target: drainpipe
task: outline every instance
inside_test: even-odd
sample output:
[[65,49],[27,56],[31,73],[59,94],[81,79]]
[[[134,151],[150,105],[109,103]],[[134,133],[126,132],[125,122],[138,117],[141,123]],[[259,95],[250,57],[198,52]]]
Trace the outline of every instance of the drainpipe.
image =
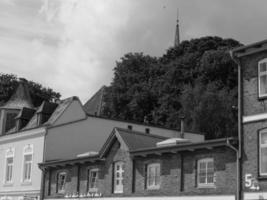
[[233,60],[238,66],[238,144],[239,142],[238,149],[238,167],[239,165],[238,175],[237,175],[239,180],[238,185],[239,190],[238,194],[238,198],[237,200],[241,199],[242,189],[242,164],[241,166],[242,160],[242,151],[243,147],[242,130],[242,91],[242,78],[241,65],[240,60],[235,57],[233,52],[231,49],[230,54],[230,55]]
[[240,162],[239,157],[239,153],[238,149],[233,146],[230,142],[228,138],[227,139],[227,146],[233,150],[235,151],[236,155],[236,171],[237,175],[236,180],[236,200],[240,200],[240,181],[239,183],[240,179],[240,172],[239,167],[240,163],[239,160]]
[[180,124],[181,122],[180,127],[180,137],[183,138],[184,138],[184,121],[185,117],[186,116],[182,115],[180,117]]

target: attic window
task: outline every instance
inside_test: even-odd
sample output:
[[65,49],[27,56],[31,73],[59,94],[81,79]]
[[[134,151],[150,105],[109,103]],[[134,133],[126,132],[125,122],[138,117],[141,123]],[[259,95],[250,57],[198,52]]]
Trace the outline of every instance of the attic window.
[[148,128],[145,129],[146,134],[149,134],[150,133],[150,129]]
[[6,115],[5,126],[5,132],[7,132],[12,128],[16,126],[16,122],[15,117],[17,116],[18,112],[19,111],[13,112],[7,111]]
[[128,129],[131,130],[132,130],[132,125],[128,125]]

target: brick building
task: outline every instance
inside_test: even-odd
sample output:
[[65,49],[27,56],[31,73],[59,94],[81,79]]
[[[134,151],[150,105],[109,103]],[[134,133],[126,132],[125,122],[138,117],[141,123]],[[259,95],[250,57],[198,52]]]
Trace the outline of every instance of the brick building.
[[267,135],[267,90],[267,40],[234,49],[231,54],[238,65],[239,75],[239,135],[240,165],[240,175],[241,179],[240,181],[241,197],[246,200],[255,199],[267,199],[267,193]]
[[43,189],[43,195],[44,199],[54,199],[58,198],[63,199],[100,197],[104,199],[113,199],[118,196],[122,200],[130,197],[138,199],[142,199],[146,197],[150,199],[164,197],[166,199],[181,199],[185,196],[189,199],[235,199],[236,189],[236,153],[233,146],[237,141],[231,138],[211,140],[202,142],[191,142],[190,140],[181,138],[168,138],[156,135],[144,133],[126,129],[114,128],[107,140],[103,145],[98,154],[84,154],[75,159],[52,161],[39,164],[43,170],[45,179]]

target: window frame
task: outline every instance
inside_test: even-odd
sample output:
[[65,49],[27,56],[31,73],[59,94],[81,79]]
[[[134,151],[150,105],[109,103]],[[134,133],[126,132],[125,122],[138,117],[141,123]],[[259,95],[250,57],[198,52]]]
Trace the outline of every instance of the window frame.
[[[266,98],[267,96],[267,91],[265,94],[261,94],[261,86],[260,82],[261,82],[260,80],[261,76],[266,76],[267,79],[267,58],[265,58],[261,60],[258,62],[258,97],[261,98]],[[262,63],[266,63],[266,71],[262,72],[260,72],[260,66]]]
[[[15,152],[15,148],[10,148],[6,150],[5,160],[4,175],[5,176],[4,179],[4,184],[12,184],[13,182],[14,166],[14,160]],[[6,174],[9,172],[10,172],[8,168],[10,166],[11,166],[11,173],[10,177],[11,176],[10,180],[7,180],[8,175]],[[12,164],[10,165],[8,163],[8,159],[11,158],[12,158]]]
[[[64,194],[66,191],[66,187],[67,177],[68,173],[65,171],[61,171],[57,173],[57,177],[56,188],[56,193],[60,194]],[[64,183],[63,186],[64,186],[63,189],[60,190],[59,187],[59,176],[61,175],[65,175]]]
[[[120,194],[124,193],[124,182],[125,166],[125,162],[123,161],[116,161],[115,163],[114,161],[113,177],[114,177],[113,184],[113,193],[116,194]],[[120,181],[121,181],[121,187],[120,191],[118,188],[116,188],[117,183],[116,185],[117,180]],[[118,165],[121,166],[122,170],[117,170],[117,167]],[[117,177],[116,176],[117,173],[119,173],[122,175],[119,178]]]
[[[22,183],[31,183],[32,179],[31,181],[32,176],[33,166],[33,152],[34,154],[33,145],[31,144],[27,144],[29,145],[24,146],[23,153],[23,164],[22,171],[23,169],[22,174]],[[27,160],[28,165],[30,163],[31,164],[30,167],[31,165],[30,170],[30,175],[29,173],[30,178],[28,179],[25,178],[25,168],[26,162],[25,164],[26,159],[25,159],[27,155],[31,155],[31,161],[29,162]],[[27,149],[29,149],[31,150],[27,152]]]
[[[204,159],[199,159],[197,162],[197,187],[202,188],[216,187],[215,186],[215,173],[214,158],[202,158]],[[212,162],[213,164],[213,182],[211,183],[208,182],[208,170],[207,166],[209,162]],[[205,171],[206,169],[205,176],[205,183],[200,183],[200,165],[201,163],[205,163]]]
[[[160,189],[161,181],[161,164],[157,162],[153,162],[155,163],[150,163],[146,165],[146,189],[149,190],[156,190]],[[155,184],[150,185],[149,182],[150,178],[149,180],[150,174],[149,176],[150,171],[149,169],[151,168],[155,168],[155,177],[153,177],[153,183]],[[158,180],[159,178],[158,184],[156,184],[157,172],[156,168],[158,167],[159,169]]]
[[[99,188],[98,187],[99,173],[99,169],[97,168],[90,168],[92,169],[88,169],[88,184],[87,191],[90,192],[97,192]],[[91,172],[96,172],[96,184],[95,182],[96,187],[90,187],[91,185],[91,179],[92,181],[91,177],[92,179],[91,175]]]
[[262,137],[260,137],[264,134],[267,134],[267,129],[265,129],[260,131],[259,132],[259,144],[258,148],[259,156],[258,161],[259,159],[259,176],[265,176],[266,178],[267,174],[267,170],[265,173],[262,173],[261,157],[262,154],[261,151],[262,148],[267,148],[267,144],[263,144],[262,146]]

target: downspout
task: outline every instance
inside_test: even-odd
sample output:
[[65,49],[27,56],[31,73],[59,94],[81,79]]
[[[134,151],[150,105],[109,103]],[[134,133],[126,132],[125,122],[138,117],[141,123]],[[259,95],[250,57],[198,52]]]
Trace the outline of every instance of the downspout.
[[236,155],[236,170],[237,174],[236,181],[236,200],[240,200],[240,181],[239,183],[240,179],[240,172],[239,167],[240,163],[239,156],[239,150],[233,146],[230,142],[228,138],[227,139],[227,146],[233,150],[235,151]]
[[[40,199],[40,200],[44,200],[45,196],[45,180],[46,170],[44,170],[46,169],[42,170],[41,184]],[[44,139],[43,154],[43,158],[42,162],[44,163],[45,159],[46,143],[47,128],[45,126],[44,130],[45,128]]]
[[238,193],[237,200],[241,200],[242,190],[242,164],[241,166],[242,158],[243,141],[242,134],[242,81],[241,64],[239,60],[235,57],[233,52],[231,49],[230,54],[230,55],[233,60],[238,66],[238,153],[238,163],[237,161],[238,167],[238,171],[237,178],[239,182],[237,184],[239,190]]

